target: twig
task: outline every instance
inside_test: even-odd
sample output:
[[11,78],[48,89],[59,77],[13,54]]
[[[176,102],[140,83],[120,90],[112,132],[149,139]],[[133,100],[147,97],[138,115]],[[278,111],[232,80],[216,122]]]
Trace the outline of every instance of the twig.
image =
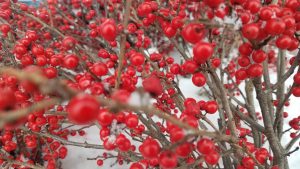
[[[119,62],[117,70],[117,76],[115,84],[115,88],[118,89],[120,85],[122,66],[123,68],[123,63],[125,55],[126,39],[126,34],[123,33],[121,36],[120,49],[119,58]],[[133,0],[126,0],[125,13],[124,19],[123,21],[123,25],[125,29],[127,27],[130,14],[130,10],[131,2]]]

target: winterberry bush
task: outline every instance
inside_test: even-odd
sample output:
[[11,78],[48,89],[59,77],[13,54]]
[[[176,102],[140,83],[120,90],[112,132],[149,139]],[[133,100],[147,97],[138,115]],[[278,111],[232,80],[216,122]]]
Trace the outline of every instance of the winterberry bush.
[[[100,167],[109,168],[106,161],[113,158],[117,164],[109,167],[137,169],[152,169],[156,168],[169,169],[215,168],[238,169],[289,169],[290,156],[299,149],[300,127],[300,115],[297,109],[289,109],[291,99],[297,100],[300,95],[300,53],[298,48],[300,31],[300,0],[127,0],[47,0],[40,2],[38,6],[30,6],[16,0],[0,0],[0,155],[0,168],[33,169],[49,169],[62,168],[63,159],[71,153],[70,146],[100,150],[97,157],[86,157]],[[98,139],[97,145],[86,142],[73,141],[71,137],[81,137],[87,134]],[[196,97],[190,97],[184,88],[197,88]],[[85,133],[88,127],[97,127],[97,133]],[[182,81],[189,82],[190,85],[182,85]]]

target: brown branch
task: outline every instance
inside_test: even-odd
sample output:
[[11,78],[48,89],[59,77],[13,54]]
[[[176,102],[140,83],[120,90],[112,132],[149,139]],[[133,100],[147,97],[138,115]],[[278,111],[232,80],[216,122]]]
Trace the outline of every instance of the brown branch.
[[48,107],[52,106],[59,103],[60,101],[60,99],[54,98],[45,100],[35,103],[28,107],[11,111],[1,112],[0,113],[0,128],[2,128],[5,124],[21,118],[24,117],[29,114],[33,112],[43,110]]
[[[117,76],[115,84],[115,88],[118,89],[120,85],[121,77],[121,73],[123,65],[124,58],[125,58],[126,39],[126,35],[124,32],[121,36],[120,49],[118,65],[117,72]],[[130,10],[131,2],[133,0],[126,0],[125,13],[124,19],[123,21],[123,25],[126,30],[128,23],[130,14]]]
[[37,135],[41,137],[47,138],[51,138],[62,143],[62,144],[67,145],[80,147],[87,148],[99,149],[103,149],[105,148],[101,145],[92,144],[86,143],[80,143],[66,140],[62,138],[48,133],[40,132],[33,132],[28,129],[24,127],[21,127],[22,130],[28,133],[32,133]]

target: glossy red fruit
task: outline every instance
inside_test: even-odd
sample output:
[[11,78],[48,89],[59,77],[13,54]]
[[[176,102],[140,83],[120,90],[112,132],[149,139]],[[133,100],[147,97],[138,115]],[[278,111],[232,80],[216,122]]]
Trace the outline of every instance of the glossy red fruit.
[[198,66],[198,64],[193,60],[187,60],[187,62],[186,60],[182,66],[182,69],[184,72],[192,74],[193,73],[197,70]]
[[210,101],[206,102],[206,103],[204,107],[205,111],[210,114],[212,114],[216,113],[218,109],[218,105],[216,101]]
[[250,24],[244,25],[242,29],[242,33],[244,37],[250,40],[254,40],[254,39],[258,38],[260,30],[259,26],[257,25],[259,24],[252,23]]
[[213,54],[214,52],[214,48],[212,44],[211,43],[203,42],[199,42],[195,45],[194,45],[193,49],[193,53],[194,57],[193,58],[197,63],[202,64],[206,62]]
[[130,62],[135,66],[141,66],[145,61],[145,57],[140,53],[134,53],[130,58]]
[[185,41],[186,39],[186,41],[194,44],[202,40],[205,35],[205,28],[203,24],[193,23],[191,23],[187,25],[182,29],[181,34]]
[[242,56],[238,58],[238,62],[239,66],[243,67],[247,67],[251,62],[249,58],[250,57],[246,57]]
[[260,10],[259,15],[260,19],[267,21],[268,20],[272,18],[273,14],[273,12],[271,8],[269,7],[264,7]]
[[193,74],[192,79],[193,84],[196,86],[201,87],[205,85],[206,83],[206,78],[202,73],[198,72],[198,73]]
[[116,139],[115,144],[116,142],[116,145],[120,151],[125,152],[129,151],[131,147],[131,143],[130,143],[129,139],[126,138],[123,134],[119,134]]
[[293,87],[292,90],[292,94],[296,97],[300,97],[300,87]]
[[170,72],[176,75],[180,73],[181,69],[180,65],[178,64],[172,64],[170,68]]
[[68,114],[68,118],[73,122],[77,124],[87,124],[92,122],[97,119],[98,111],[100,105],[96,98],[90,95],[86,94],[79,94],[70,100],[69,105],[68,103],[67,108],[66,110]]
[[165,35],[169,38],[171,38],[175,36],[177,32],[176,28],[175,30],[171,25],[169,25],[165,27],[164,30],[163,29]]
[[177,158],[176,154],[170,151],[165,151],[161,153],[160,153],[159,157],[159,161],[160,167],[162,167],[164,169],[172,169],[176,167],[178,162],[177,159]]
[[139,148],[139,150],[143,157],[147,159],[152,159],[158,157],[158,156],[160,152],[161,148],[159,144],[156,140],[149,138],[147,138],[142,144]]
[[244,69],[240,69],[236,71],[235,76],[237,80],[245,80],[248,76],[247,71]]
[[137,11],[138,15],[144,17],[148,15],[148,14],[152,12],[152,8],[150,3],[142,3],[138,6]]
[[254,169],[255,164],[254,160],[250,157],[244,157],[242,160],[242,165],[247,168],[252,169]]
[[202,139],[197,142],[197,150],[201,153],[205,155],[211,154],[209,153],[215,150],[215,147],[214,142],[209,139],[205,138]]
[[92,73],[93,73],[98,76],[103,76],[107,74],[108,72],[108,70],[107,65],[101,62],[97,62],[99,63],[95,63],[91,68]]
[[111,125],[111,124],[114,119],[114,114],[113,114],[107,110],[105,109],[101,109],[98,114],[97,119],[99,123],[102,127],[106,127],[110,125]]
[[78,66],[79,62],[79,58],[77,56],[73,55],[68,55],[63,58],[63,63],[64,67],[68,68],[69,69],[74,69]]
[[97,161],[97,165],[100,166],[104,165],[103,164],[103,160],[99,159]]
[[220,158],[220,154],[214,150],[212,151],[204,157],[205,161],[209,164],[212,165],[216,165],[218,162]]
[[155,96],[159,96],[158,95],[162,94],[163,90],[163,87],[159,78],[154,75],[153,75],[149,77],[144,79],[142,83],[143,86],[145,91],[146,91]]
[[257,13],[257,11],[258,13],[261,7],[261,2],[258,0],[248,0],[245,5],[246,9],[247,9],[253,14]]
[[67,36],[62,40],[62,45],[66,50],[70,50],[71,49],[75,46],[76,42],[76,41],[73,37]]
[[5,35],[11,30],[10,26],[7,24],[1,24],[0,27],[0,31]]
[[144,169],[143,165],[139,163],[135,163],[131,164],[131,165],[129,169]]
[[110,41],[114,41],[116,39],[117,33],[117,27],[114,21],[107,19],[109,20],[107,20],[100,25],[100,34],[105,40]]
[[214,68],[218,68],[221,64],[221,59],[219,58],[215,58],[211,60],[211,63]]
[[240,54],[244,56],[248,56],[252,53],[253,49],[251,44],[246,42],[244,43],[241,45],[240,44],[239,50]]
[[204,3],[208,5],[209,7],[214,8],[218,8],[220,4],[224,2],[224,0],[204,0]]
[[276,46],[281,49],[286,49],[290,48],[290,47],[292,44],[292,40],[289,36],[285,35],[281,35],[283,36],[278,37],[275,43],[276,43]]
[[115,143],[111,140],[108,138],[104,140],[103,145],[104,149],[109,150],[114,150],[116,147]]
[[279,18],[276,18],[268,20],[265,26],[265,32],[271,35],[276,36],[274,35],[279,35],[283,33],[286,27],[285,23],[280,19]]
[[184,144],[180,145],[176,148],[176,154],[179,156],[184,158],[189,156],[193,149],[193,146],[189,143],[182,143]]
[[296,73],[293,78],[295,84],[300,85],[300,73]]
[[[16,98],[14,93],[11,89],[7,88],[0,88],[0,96],[3,96],[1,97],[0,98],[0,110],[5,110],[13,108],[13,107],[16,102]],[[3,97],[4,96],[6,97]]]
[[247,73],[250,77],[254,78],[252,77],[258,77],[262,75],[263,73],[263,67],[259,64],[253,64],[247,69]]
[[257,63],[262,63],[267,58],[267,54],[262,50],[257,50],[253,52],[252,56],[252,60]]
[[128,115],[127,115],[125,119],[125,123],[128,128],[133,128],[137,127],[139,120],[138,121],[138,116],[135,114],[130,114]]

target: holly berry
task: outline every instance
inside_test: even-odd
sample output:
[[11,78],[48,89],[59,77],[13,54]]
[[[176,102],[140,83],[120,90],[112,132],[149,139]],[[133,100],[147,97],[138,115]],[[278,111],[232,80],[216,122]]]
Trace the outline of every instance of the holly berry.
[[160,79],[154,75],[153,75],[149,77],[144,79],[142,83],[143,86],[145,90],[146,91],[155,96],[156,96],[160,95],[163,91],[163,89]]
[[265,26],[265,32],[273,36],[282,34],[284,31],[286,27],[285,23],[279,18],[276,18],[268,20]]
[[254,168],[255,164],[254,160],[250,157],[244,157],[242,160],[242,164],[245,168],[249,168],[250,169]]
[[258,51],[254,51],[252,55],[252,57],[253,61],[257,63],[261,63],[267,58],[267,54],[262,50],[256,50]]
[[254,78],[252,77],[258,77],[262,75],[263,71],[263,67],[259,64],[253,64],[247,69],[247,73],[250,77]]
[[181,32],[181,34],[184,39],[185,40],[189,42],[194,44],[202,40],[205,34],[205,29],[204,25],[195,23],[191,23],[187,25],[186,25]]
[[67,106],[67,108],[66,110],[68,114],[68,118],[73,122],[77,124],[86,124],[90,123],[96,119],[98,114],[98,110],[100,105],[96,98],[90,95],[86,94],[80,94],[71,99]]
[[160,149],[161,149],[159,144],[156,140],[149,138],[145,140],[139,148],[140,153],[144,156],[143,157],[147,158],[148,159],[152,159],[158,157],[159,153],[160,153]]
[[140,53],[137,53],[133,54],[130,58],[131,63],[135,66],[141,66],[145,61],[145,60],[144,56]]
[[206,103],[204,107],[205,111],[210,114],[212,114],[216,113],[217,109],[218,111],[218,106],[216,101],[210,101],[206,102]]
[[172,169],[176,167],[178,162],[177,159],[177,158],[176,154],[170,151],[165,151],[161,153],[160,153],[159,157],[159,161],[160,167],[167,169]]
[[212,150],[209,154],[205,155],[205,157],[204,158],[207,163],[211,165],[216,165],[218,162],[220,158],[220,154],[217,152],[213,150],[213,152]]
[[12,108],[13,108],[14,105],[16,101],[16,98],[14,93],[11,89],[7,88],[0,88],[0,95],[2,96],[6,96],[4,97],[0,97],[0,110],[3,111],[8,110]]
[[204,63],[213,55],[214,49],[212,44],[205,42],[200,42],[196,44],[193,48],[193,52],[194,56],[193,58],[197,63],[202,64]]
[[91,68],[91,70],[95,75],[99,76],[103,76],[107,74],[108,73],[108,69],[106,65],[107,64],[105,64],[101,62],[97,62],[99,63],[95,63]]
[[296,73],[293,78],[295,84],[300,85],[300,73]]
[[139,121],[138,120],[138,116],[135,114],[130,114],[128,115],[127,115],[125,119],[125,123],[128,128],[133,128],[137,127]]
[[204,139],[200,139],[197,143],[197,150],[201,153],[205,155],[207,155],[211,153],[211,152],[215,150],[215,146],[213,142],[213,141],[210,140],[206,138],[202,138]]
[[198,73],[193,74],[192,79],[193,84],[196,86],[200,87],[204,86],[206,82],[206,78],[202,73],[198,72]]
[[253,23],[245,25],[244,25],[242,29],[242,33],[244,37],[250,40],[254,40],[254,39],[258,38],[260,30],[259,26],[257,24]]
[[117,35],[117,27],[115,23],[114,22],[114,21],[107,19],[109,20],[107,20],[101,24],[99,30],[100,30],[100,34],[105,40],[110,41],[114,41]]
[[105,109],[101,109],[98,114],[97,119],[99,123],[102,127],[106,127],[110,125],[111,125],[111,124],[114,119],[114,115],[112,113]]

